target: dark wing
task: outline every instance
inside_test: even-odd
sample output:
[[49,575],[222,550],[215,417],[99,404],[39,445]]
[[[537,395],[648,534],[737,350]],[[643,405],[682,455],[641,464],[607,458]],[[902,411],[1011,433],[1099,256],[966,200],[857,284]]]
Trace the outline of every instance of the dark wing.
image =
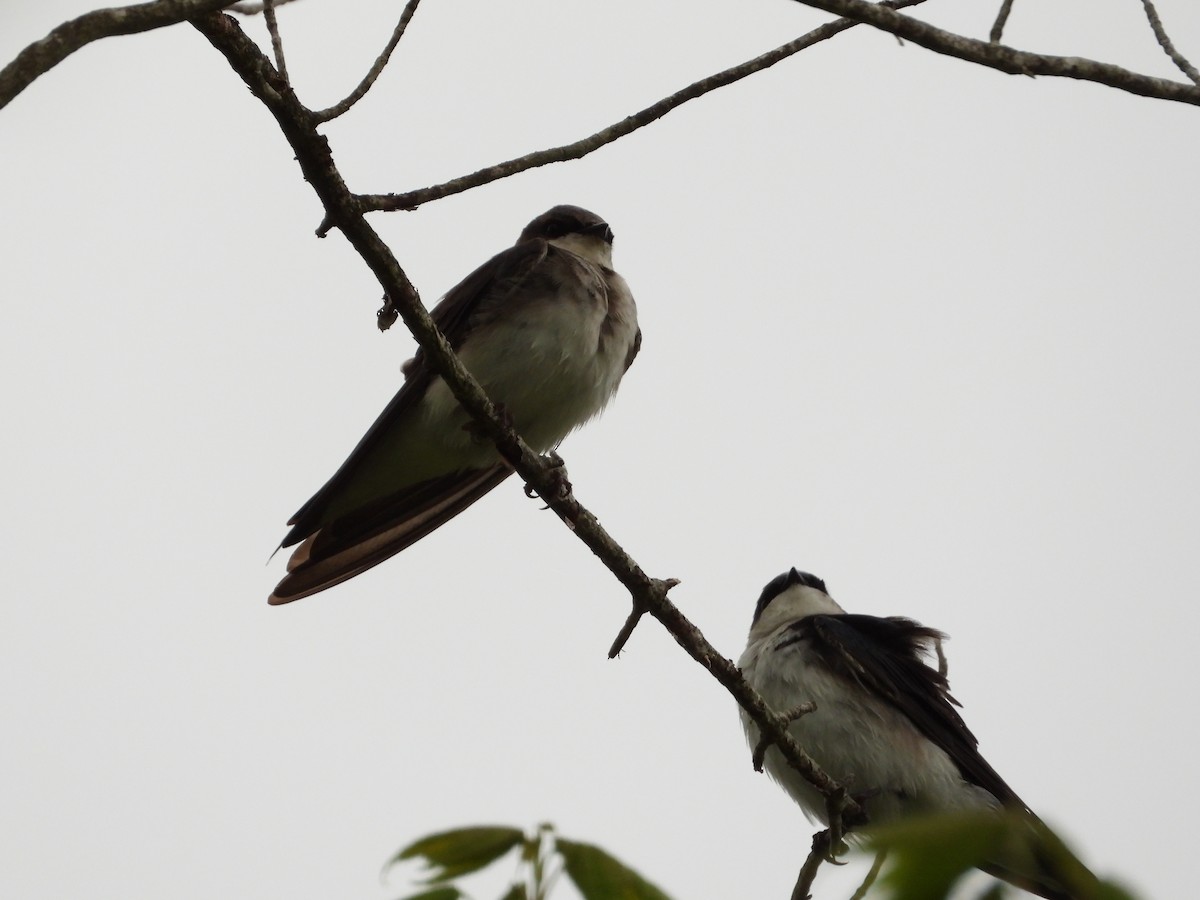
[[797,621],[791,628],[811,640],[812,647],[829,669],[866,690],[904,714],[922,734],[948,754],[966,780],[987,790],[1005,805],[1027,807],[977,751],[977,741],[958,714],[945,676],[925,663],[922,657],[929,643],[942,639],[942,633],[905,618],[847,614],[810,616]]
[[288,603],[329,588],[379,564],[430,533],[490,491],[512,473],[506,465],[499,464],[490,468],[456,473],[417,484],[322,527],[305,540],[289,560],[288,573],[277,586],[268,601],[272,606]]
[[[478,318],[488,318],[497,311],[503,309],[512,293],[521,286],[532,271],[546,258],[551,245],[543,239],[531,239],[518,244],[498,254],[475,270],[447,293],[431,311],[430,316],[456,352],[460,349],[465,337],[474,327]],[[427,370],[424,351],[419,348],[408,366],[409,371]]]
[[[488,317],[503,306],[510,295],[545,258],[549,246],[546,241],[538,239],[523,242],[502,252],[483,264],[447,293],[431,312],[431,316],[454,350],[458,350],[479,319]],[[422,351],[418,351],[405,367],[406,381],[332,477],[287,523],[292,526],[280,547],[289,547],[306,538],[324,525],[325,512],[332,498],[336,497],[351,479],[368,467],[389,465],[390,460],[377,457],[377,448],[389,444],[387,438],[394,429],[403,427],[406,416],[424,395],[434,376]]]

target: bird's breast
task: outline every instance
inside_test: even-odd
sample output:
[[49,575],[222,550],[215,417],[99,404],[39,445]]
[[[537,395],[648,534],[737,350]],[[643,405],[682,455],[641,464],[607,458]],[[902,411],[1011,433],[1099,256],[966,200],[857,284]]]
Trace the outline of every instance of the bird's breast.
[[[636,307],[627,285],[617,274],[581,260],[568,271],[542,273],[509,301],[511,307],[484,324],[459,347],[459,356],[493,401],[502,405],[518,431],[538,453],[553,448],[570,432],[601,411],[616,391],[637,333]],[[424,404],[427,417],[436,420],[467,418],[439,378],[431,386]],[[454,427],[444,433],[455,435]]]
[[[950,758],[916,729],[912,722],[893,706],[826,668],[807,640],[781,639],[782,629],[772,636],[750,643],[739,663],[748,681],[775,712],[784,713],[805,702],[813,702],[817,709],[794,722],[789,730],[817,765],[856,796],[864,797],[872,822],[880,824],[920,809],[965,808],[994,805],[990,795],[967,784]],[[773,749],[766,756],[766,768],[811,818],[825,822],[825,803],[820,794]],[[757,727],[743,714],[743,724],[752,745],[758,741]]]

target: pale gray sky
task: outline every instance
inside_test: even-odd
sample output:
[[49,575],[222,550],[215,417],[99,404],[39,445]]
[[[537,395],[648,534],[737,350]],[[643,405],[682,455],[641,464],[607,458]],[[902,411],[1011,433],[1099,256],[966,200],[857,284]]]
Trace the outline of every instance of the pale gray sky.
[[[392,898],[404,888],[376,880],[383,859],[419,834],[464,824],[555,822],[566,835],[601,844],[680,898],[787,897],[812,832],[797,808],[751,765],[732,700],[650,620],[617,662],[604,656],[627,611],[627,595],[590,553],[513,481],[405,554],[335,590],[280,609],[265,605],[284,559],[264,565],[289,516],[335,469],[393,392],[413,344],[404,328],[375,332],[379,287],[340,236],[312,237],[322,213],[274,122],[197,32],[183,27],[91,45],[42,78],[0,114],[0,266],[5,518],[0,893],[20,898]],[[726,655],[737,658],[761,585],[792,564],[819,574],[851,611],[907,615],[948,632],[952,683],[987,758],[1103,874],[1117,874],[1148,898],[1191,893],[1197,655],[1196,551],[1200,543],[1200,328],[1196,260],[1200,117],[1195,109],[1074,82],[1004,76],[860,28],[700,101],[581,161],[543,168],[409,213],[373,217],[428,304],[559,201],[596,209],[616,230],[615,261],[638,297],[646,344],[610,412],[562,446],[578,496],[653,575],[683,580],[671,596]],[[325,129],[352,189],[407,190],[589,134],[698,78],[787,41],[828,18],[793,3],[426,0],[382,82],[354,112]],[[399,3],[304,0],[279,12],[300,97],[322,107],[350,90],[389,35]],[[1018,2],[1006,35],[1012,44],[1179,78],[1145,24],[1139,2]],[[2,60],[90,3],[5,4],[0,35]],[[997,2],[931,0],[914,15],[985,37]],[[1190,0],[1158,2],[1179,48],[1200,61],[1200,7]],[[817,897],[847,896],[860,867],[821,873]]]

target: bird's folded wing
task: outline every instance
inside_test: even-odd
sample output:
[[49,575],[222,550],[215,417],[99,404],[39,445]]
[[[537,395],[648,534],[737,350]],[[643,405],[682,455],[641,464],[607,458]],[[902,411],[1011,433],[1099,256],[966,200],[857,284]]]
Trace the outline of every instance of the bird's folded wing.
[[511,469],[504,463],[485,469],[460,472],[423,482],[376,502],[313,533],[296,548],[288,562],[288,573],[277,586],[268,601],[271,605],[280,605],[311,595],[348,579],[384,561],[436,529],[491,490],[511,474]]
[[[434,377],[423,351],[419,349],[404,368],[406,380],[344,462],[324,486],[294,514],[287,524],[293,526],[280,545],[288,548],[311,535],[321,526],[330,502],[352,481],[361,476],[363,471],[389,465],[390,461],[381,456],[397,428],[404,428],[406,417],[424,396]],[[549,247],[544,240],[531,240],[507,249],[480,266],[446,294],[429,314],[457,353],[480,318],[485,319],[504,307],[509,297],[546,257]]]
[[796,623],[812,639],[814,647],[828,667],[903,713],[919,731],[952,759],[966,780],[985,789],[1005,805],[1027,807],[977,750],[977,741],[953,707],[957,704],[949,693],[946,677],[925,663],[922,658],[928,643],[941,639],[942,633],[905,618],[846,614],[809,616]]

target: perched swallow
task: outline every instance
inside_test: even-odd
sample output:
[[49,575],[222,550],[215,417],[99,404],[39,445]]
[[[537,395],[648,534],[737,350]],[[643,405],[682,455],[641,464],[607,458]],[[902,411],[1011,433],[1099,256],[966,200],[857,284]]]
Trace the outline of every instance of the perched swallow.
[[[601,218],[582,208],[561,204],[538,216],[522,231],[515,245],[490,259],[447,293],[430,314],[459,357],[527,443],[540,454],[555,448],[566,435],[599,413],[613,396],[642,343],[634,299],[625,280],[612,269],[612,230]],[[405,382],[337,472],[291,519],[282,547],[298,546],[289,559],[287,573],[268,600],[271,605],[283,604],[329,588],[386,560],[450,520],[507,478],[511,472],[490,441],[480,437],[442,379],[431,371],[421,350],[403,366]]]
[[[815,703],[815,710],[798,718],[788,729],[815,762],[865,808],[870,824],[885,824],[923,813],[1012,809],[1037,821],[1026,805],[977,751],[977,741],[958,714],[944,673],[927,665],[923,658],[945,635],[907,618],[847,614],[829,595],[821,578],[792,569],[768,583],[757,602],[747,646],[738,663],[747,681],[777,713],[784,714],[806,702]],[[1068,900],[1072,896],[1044,866],[1026,854],[1019,863],[1007,858],[980,868],[1041,897]],[[825,800],[772,746],[765,757],[766,769],[812,820],[828,824]],[[752,747],[758,745],[759,729],[742,709],[742,723]]]

